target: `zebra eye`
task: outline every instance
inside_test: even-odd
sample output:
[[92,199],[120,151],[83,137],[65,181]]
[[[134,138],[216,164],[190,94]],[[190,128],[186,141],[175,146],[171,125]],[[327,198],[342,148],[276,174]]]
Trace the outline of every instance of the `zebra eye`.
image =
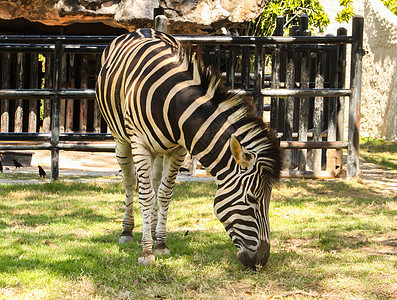
[[253,196],[251,194],[247,193],[247,199],[249,203],[253,204],[257,204],[257,199]]

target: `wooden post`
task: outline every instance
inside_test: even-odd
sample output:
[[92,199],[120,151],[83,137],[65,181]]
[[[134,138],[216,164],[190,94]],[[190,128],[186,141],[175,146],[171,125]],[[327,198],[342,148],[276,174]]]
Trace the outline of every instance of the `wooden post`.
[[[38,100],[30,100],[29,103],[28,127],[28,132],[37,132],[38,128],[37,116],[38,110]],[[31,62],[30,83],[30,88],[33,89],[37,89],[38,87],[38,54],[36,53],[32,53],[31,56]]]
[[[285,103],[286,103],[285,108],[285,115],[284,136],[284,140],[288,141],[292,141],[293,126],[294,120],[294,97],[287,97]],[[293,89],[295,85],[295,72],[294,55],[294,51],[292,47],[289,47],[288,52],[287,64],[286,75],[286,89]],[[289,168],[290,172],[294,169],[293,150],[288,149],[284,151],[285,166]]]
[[[79,129],[82,133],[87,131],[88,119],[88,104],[87,99],[82,99],[80,102],[80,114],[79,119],[80,123],[79,125]],[[83,89],[87,89],[88,85],[88,56],[84,53],[81,57],[81,88]]]
[[359,162],[360,156],[360,119],[361,97],[361,78],[362,70],[363,48],[363,40],[364,18],[360,16],[353,17],[353,22],[352,37],[353,35],[351,66],[350,87],[352,91],[352,95],[349,101],[349,126],[348,143],[349,145],[347,153],[347,176],[350,177],[358,176],[360,171],[360,166]]
[[[339,72],[337,74],[337,82],[338,80],[337,87],[340,88],[345,88],[346,74],[346,44],[342,44],[338,46],[338,50],[337,55]],[[345,101],[345,97],[338,97],[337,102],[337,122],[336,141],[344,141],[344,121]],[[338,170],[336,175],[339,175],[339,172],[341,172],[343,167],[343,150],[336,150],[337,152],[336,166],[339,166],[339,170]],[[338,36],[346,36],[348,31],[344,28],[340,28],[336,31]]]
[[353,19],[352,34],[353,40],[351,54],[351,78],[350,80],[352,95],[349,100],[349,117],[348,140],[347,170],[347,176],[350,177],[358,176],[360,171],[359,166],[359,152],[360,130],[360,117],[361,95],[362,58],[363,54],[363,36],[364,18],[360,16],[355,16]]
[[[25,54],[23,53],[17,53],[17,63],[16,70],[17,68],[16,83],[16,88],[19,89],[23,89],[24,85],[24,72],[25,58]],[[15,111],[14,128],[14,132],[22,132],[23,130],[23,100],[19,99],[15,101]]]
[[[95,133],[100,133],[101,131],[101,114],[99,108],[98,103],[95,99],[94,104],[94,110],[93,125],[93,129]],[[99,74],[101,66],[101,55],[97,54],[96,57],[96,74]]]
[[[48,89],[52,89],[53,87],[53,58],[53,54],[46,54],[45,57],[45,88]],[[44,101],[43,114],[43,132],[50,132],[51,130],[51,100],[49,99],[45,99]]]
[[[52,119],[51,142],[52,146],[51,151],[51,179],[54,181],[58,179],[59,175],[59,149],[57,146],[59,141],[60,125],[60,95],[54,95],[52,99]],[[63,43],[59,40],[55,42],[54,65],[54,91],[58,92],[61,88],[62,72],[61,67],[62,61]]]
[[263,97],[261,93],[263,82],[262,76],[263,72],[263,44],[259,43],[255,45],[255,64],[254,75],[255,79],[254,90],[254,101],[257,115],[262,118],[263,116],[263,108],[264,106]]
[[164,8],[158,7],[160,8],[154,8],[154,29],[161,32],[166,33],[167,33],[167,24],[168,20],[166,16],[164,14]]
[[[335,97],[329,97],[327,100],[328,113],[327,136],[327,141],[331,142],[336,141],[337,121],[337,102]],[[330,88],[337,88],[337,65],[337,47],[334,48],[336,49],[327,54],[328,58],[327,62],[329,70],[329,80]],[[327,171],[330,176],[334,177],[336,168],[336,161],[337,157],[335,148],[326,150],[327,160]]]
[[[67,55],[65,54],[63,54],[61,60],[61,83],[60,88],[65,87],[66,83],[67,75],[67,63],[68,65],[67,59]],[[61,133],[65,132],[65,123],[66,115],[65,117],[66,107],[66,99],[62,98],[61,97],[60,104],[60,131]]]
[[242,63],[241,68],[242,76],[241,80],[243,89],[249,89],[250,85],[250,48],[248,47],[243,47],[242,54]]
[[[323,119],[323,97],[315,97],[314,103],[313,122],[314,131],[313,134],[313,141],[322,141]],[[318,52],[317,55],[316,78],[315,81],[315,88],[320,88],[318,89],[324,88],[324,74],[325,60],[325,56],[322,52]],[[322,149],[314,149],[313,152],[313,169],[314,175],[318,175],[321,171],[321,167]]]
[[[65,131],[68,132],[73,132],[73,127],[74,107],[74,99],[67,99],[66,106],[65,127]],[[75,54],[69,54],[69,75],[68,73],[69,78],[69,82],[70,88],[75,88]]]
[[[271,89],[280,89],[280,77],[281,55],[281,51],[279,47],[276,47],[272,54],[272,60],[271,83]],[[279,116],[280,98],[276,97],[271,97],[270,123],[270,126],[277,131],[279,131]],[[275,36],[282,36],[283,34],[284,17],[277,17],[276,21],[276,25]]]
[[[309,111],[309,97],[301,97],[299,105],[299,112],[298,131],[299,141],[307,142],[308,138],[307,133],[308,133]],[[300,80],[302,89],[308,89],[310,86],[310,50],[304,50],[301,54],[301,65]],[[299,149],[299,162],[298,169],[301,174],[306,174],[307,156],[307,149]],[[304,36],[309,36],[312,34],[308,29],[308,16],[305,14],[300,17],[300,34]]]
[[[10,74],[11,54],[9,53],[2,53],[2,89],[9,89],[10,87]],[[0,100],[1,101],[1,122],[0,131],[3,132],[9,132],[9,108],[10,110],[9,104],[9,100],[7,99],[3,99],[5,100]]]

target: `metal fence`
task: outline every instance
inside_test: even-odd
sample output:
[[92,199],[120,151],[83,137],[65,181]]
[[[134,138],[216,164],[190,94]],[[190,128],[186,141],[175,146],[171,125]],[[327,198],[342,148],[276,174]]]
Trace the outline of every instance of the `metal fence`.
[[[204,58],[224,75],[225,83],[237,92],[252,97],[258,114],[262,115],[264,110],[270,111],[270,124],[279,134],[285,153],[285,176],[322,177],[332,177],[338,175],[343,166],[342,151],[347,148],[347,176],[358,175],[361,71],[363,28],[363,17],[353,18],[352,36],[346,35],[346,30],[340,29],[337,36],[308,36],[307,20],[302,16],[300,27],[293,27],[289,37],[284,37],[278,28],[279,36],[267,37],[220,36],[175,36],[182,42],[200,46]],[[116,37],[110,36],[38,36],[0,35],[1,75],[0,106],[1,114],[0,150],[51,150],[51,177],[55,180],[59,175],[59,150],[96,151],[114,151],[114,144],[96,106],[94,84],[100,65],[100,55],[107,44]],[[346,66],[346,47],[351,44],[350,88],[344,88]],[[346,142],[343,135],[344,96],[349,98],[348,136]],[[282,29],[282,21],[280,17],[277,21]]]

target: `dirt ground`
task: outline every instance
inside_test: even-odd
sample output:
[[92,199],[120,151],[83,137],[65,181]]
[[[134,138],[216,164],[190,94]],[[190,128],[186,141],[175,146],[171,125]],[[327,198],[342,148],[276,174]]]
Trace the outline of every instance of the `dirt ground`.
[[[60,151],[60,176],[83,176],[87,175],[92,176],[105,176],[120,175],[119,171],[120,169],[117,163],[114,153],[83,152],[71,151]],[[397,195],[397,171],[386,170],[375,164],[365,162],[362,160],[360,164],[361,173],[359,178],[365,183],[374,183],[381,186],[385,193],[394,193]],[[49,175],[50,171],[51,161],[50,151],[35,151],[32,160],[31,167],[22,168],[15,171],[13,167],[9,167],[10,170],[4,172],[16,172],[33,173],[38,172],[37,166],[41,165]],[[191,176],[186,172],[178,175],[178,180],[194,180],[198,181],[207,180],[213,180],[204,170],[198,170],[197,176]],[[0,180],[0,184],[11,183],[28,183],[15,180]],[[32,179],[28,181],[32,184]]]

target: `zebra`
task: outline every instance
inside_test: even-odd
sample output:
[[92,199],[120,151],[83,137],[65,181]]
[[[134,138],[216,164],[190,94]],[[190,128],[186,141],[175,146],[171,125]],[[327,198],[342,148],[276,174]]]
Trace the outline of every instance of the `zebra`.
[[141,29],[118,37],[109,44],[104,51],[101,59],[102,67],[96,83],[96,95],[100,110],[116,142],[116,158],[122,170],[126,196],[123,229],[118,243],[123,243],[133,240],[132,231],[134,227],[133,206],[133,195],[137,178],[139,199],[143,222],[142,229],[142,252],[137,263],[148,265],[155,261],[155,255],[169,255],[170,251],[166,243],[166,225],[169,207],[178,171],[188,152],[200,162],[215,179],[217,186],[214,202],[214,213],[222,223],[237,248],[237,257],[247,268],[266,264],[270,253],[269,203],[272,187],[280,179],[281,159],[279,142],[274,132],[254,113],[252,104],[238,94],[230,92],[223,84],[220,76],[209,67],[205,67],[198,55],[190,55],[173,36],[150,29]]

